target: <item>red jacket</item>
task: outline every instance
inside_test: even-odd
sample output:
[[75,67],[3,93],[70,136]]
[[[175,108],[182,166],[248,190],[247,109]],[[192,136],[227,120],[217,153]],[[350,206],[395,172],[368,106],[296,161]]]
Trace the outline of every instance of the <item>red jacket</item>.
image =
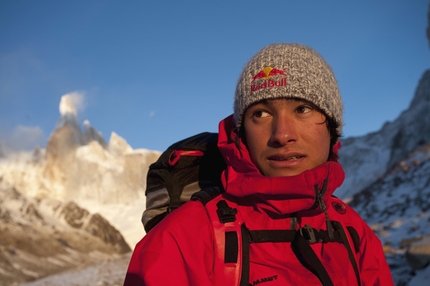
[[[338,162],[331,161],[296,176],[288,177],[268,177],[262,176],[251,160],[245,146],[241,143],[240,150],[236,145],[230,116],[220,123],[218,145],[227,162],[228,168],[223,174],[222,181],[226,192],[222,197],[238,209],[238,214],[249,230],[290,230],[292,217],[297,217],[296,229],[301,228],[308,224],[315,229],[327,229],[326,215],[331,220],[339,222],[345,227],[352,226],[357,232],[360,239],[358,252],[354,254],[360,275],[361,285],[394,285],[379,239],[354,210],[332,195],[335,189],[341,185],[344,179],[343,169]],[[124,285],[228,285],[228,280],[219,270],[219,262],[216,257],[214,230],[206,209],[200,201],[189,201],[169,215],[145,236],[136,246],[129,265]],[[291,243],[267,243],[250,244],[250,262],[249,285],[261,284],[268,285],[321,285],[320,280],[311,271],[304,267],[292,250]],[[311,246],[329,275],[334,285],[357,285],[357,279],[345,246],[340,243],[315,243]],[[321,190],[325,181],[327,182],[322,201],[327,209],[325,214],[318,205],[316,198],[315,185]],[[353,241],[348,238],[352,246]]]

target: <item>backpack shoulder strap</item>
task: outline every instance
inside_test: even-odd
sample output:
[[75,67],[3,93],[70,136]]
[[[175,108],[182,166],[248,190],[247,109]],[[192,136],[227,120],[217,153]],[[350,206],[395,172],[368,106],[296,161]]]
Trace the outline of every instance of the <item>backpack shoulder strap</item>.
[[[361,286],[361,281],[360,274],[357,263],[357,258],[356,254],[360,253],[359,252],[360,246],[360,237],[358,233],[354,227],[351,221],[348,221],[348,215],[341,220],[336,220],[332,221],[333,228],[339,233],[342,242],[345,246],[348,252],[348,256],[355,273],[357,284]],[[331,199],[332,201],[333,211],[330,216],[344,216],[347,212],[347,205],[343,201],[336,197],[332,195]],[[342,220],[344,223],[341,223]],[[345,222],[346,218],[346,224]]]
[[308,243],[325,243],[334,242],[343,243],[347,249],[350,261],[356,274],[358,285],[361,285],[358,269],[350,243],[352,241],[356,253],[359,243],[359,238],[357,233],[353,227],[347,227],[347,233],[343,228],[342,224],[336,221],[331,222],[334,232],[334,236],[330,237],[327,231],[313,229],[308,225],[298,230],[249,230],[237,210],[237,205],[232,201],[228,201],[221,195],[224,191],[218,187],[212,187],[200,191],[193,195],[192,200],[200,200],[205,207],[209,218],[212,224],[214,233],[215,255],[214,272],[217,272],[215,284],[248,286],[249,272],[249,243],[279,242],[290,242],[297,247],[296,250],[302,253],[311,264],[311,268],[320,279],[323,285],[333,285],[325,269]]
[[[215,250],[214,272],[218,274],[215,277],[215,285],[242,285],[240,282],[242,270],[242,233],[241,228],[243,224],[243,220],[237,212],[236,204],[230,201],[228,204],[222,195],[217,195],[205,203],[204,200],[210,197],[210,196],[215,194],[210,192],[207,194],[195,194],[194,199],[197,197],[204,197],[202,203],[204,203],[209,218],[213,227]],[[244,285],[248,285],[248,281],[246,281]]]
[[[361,285],[361,282],[360,275],[355,257],[350,244],[346,233],[341,223],[340,222],[332,221],[333,225],[336,230],[340,233],[342,242],[345,246],[348,252],[348,256],[352,266],[354,270],[358,285]],[[357,253],[359,248],[359,238],[358,234],[355,229],[351,226],[347,227],[348,233],[349,234],[352,241],[353,241],[354,247],[355,252]]]
[[197,192],[192,195],[190,200],[199,201],[205,206],[209,202],[214,199],[222,193],[224,192],[224,189],[220,186],[210,186],[212,187],[207,187]]

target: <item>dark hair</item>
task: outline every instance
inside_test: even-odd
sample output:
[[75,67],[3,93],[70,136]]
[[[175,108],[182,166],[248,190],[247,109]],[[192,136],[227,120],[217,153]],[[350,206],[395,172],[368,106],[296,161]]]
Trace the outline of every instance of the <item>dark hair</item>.
[[330,134],[330,150],[328,160],[331,161],[337,161],[338,159],[338,154],[334,151],[334,147],[342,135],[338,134],[337,129],[339,127],[339,123],[337,123],[334,119],[327,116],[325,122],[327,126],[328,130]]

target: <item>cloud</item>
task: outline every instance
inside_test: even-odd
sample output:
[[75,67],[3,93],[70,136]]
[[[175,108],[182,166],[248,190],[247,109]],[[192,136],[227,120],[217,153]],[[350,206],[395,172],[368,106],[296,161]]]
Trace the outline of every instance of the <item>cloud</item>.
[[77,112],[82,111],[86,108],[85,92],[79,91],[73,91],[62,96],[60,104],[60,113],[63,114],[68,113],[72,113],[76,115]]
[[151,117],[155,116],[155,111],[150,111],[149,114],[150,119]]
[[19,125],[15,127],[15,128],[10,135],[3,139],[6,146],[10,149],[15,151],[28,150],[32,150],[38,147],[43,146],[44,140],[44,134],[41,128],[37,126],[33,127]]

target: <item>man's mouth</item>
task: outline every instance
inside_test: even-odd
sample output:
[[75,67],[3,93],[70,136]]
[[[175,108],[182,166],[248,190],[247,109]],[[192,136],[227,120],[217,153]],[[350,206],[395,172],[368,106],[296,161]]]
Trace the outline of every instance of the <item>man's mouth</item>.
[[278,161],[292,161],[300,159],[304,157],[305,156],[296,156],[286,157],[272,156],[274,157],[269,157],[269,160]]

